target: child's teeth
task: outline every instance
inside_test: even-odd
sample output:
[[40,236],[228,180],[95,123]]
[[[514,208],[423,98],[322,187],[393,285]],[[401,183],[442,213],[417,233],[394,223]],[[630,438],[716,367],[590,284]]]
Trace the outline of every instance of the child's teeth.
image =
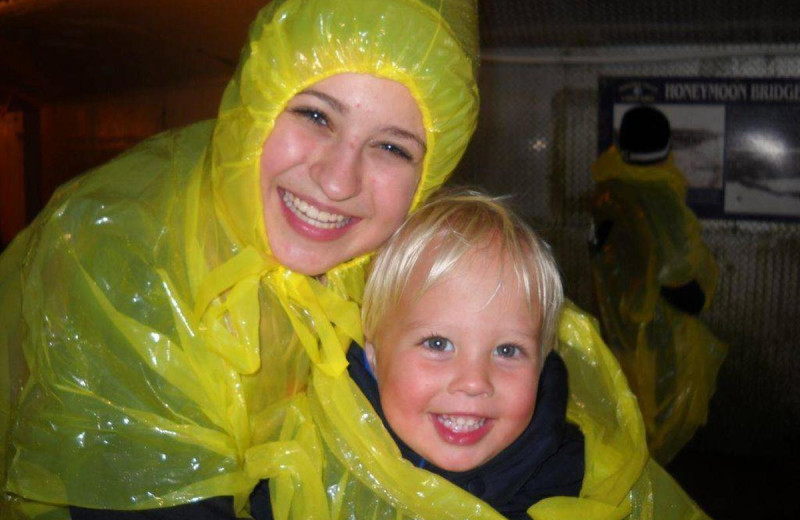
[[461,416],[439,415],[438,418],[439,422],[447,428],[456,433],[468,432],[476,430],[485,424],[485,418],[480,418],[468,416]]

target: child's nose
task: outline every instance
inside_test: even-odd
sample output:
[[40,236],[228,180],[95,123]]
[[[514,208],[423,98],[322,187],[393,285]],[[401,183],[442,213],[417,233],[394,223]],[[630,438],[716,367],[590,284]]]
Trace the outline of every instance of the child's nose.
[[494,391],[491,375],[491,368],[485,363],[465,360],[459,363],[448,386],[448,390],[452,393],[462,393],[474,397],[478,397],[482,396],[491,397]]
[[310,176],[320,187],[326,196],[332,201],[342,201],[356,196],[361,190],[362,178],[358,146],[341,139],[335,141],[322,152],[320,157],[311,165]]

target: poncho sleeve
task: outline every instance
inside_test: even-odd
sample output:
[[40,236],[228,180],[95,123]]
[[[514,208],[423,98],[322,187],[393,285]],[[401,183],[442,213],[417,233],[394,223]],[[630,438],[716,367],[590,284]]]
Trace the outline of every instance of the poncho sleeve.
[[130,152],[60,189],[36,221],[13,243],[0,262],[0,299],[5,303],[2,317],[3,385],[4,468],[7,497],[3,507],[33,508],[19,499],[53,505],[74,504],[89,507],[135,508],[167,505],[228,491],[251,489],[256,478],[246,476],[241,463],[246,414],[236,371],[215,354],[191,313],[192,295],[187,289],[185,257],[174,253],[181,248],[187,219],[186,192],[192,190],[189,173],[200,157],[184,150],[202,150],[198,143],[208,139],[210,126],[206,124],[153,138]]

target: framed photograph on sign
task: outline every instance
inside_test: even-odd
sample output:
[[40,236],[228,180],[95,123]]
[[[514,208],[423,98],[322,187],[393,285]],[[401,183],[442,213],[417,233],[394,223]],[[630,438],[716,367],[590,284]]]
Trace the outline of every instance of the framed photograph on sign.
[[673,159],[686,178],[688,185],[687,202],[699,216],[709,218],[800,219],[800,79],[689,78],[601,77],[600,84],[598,154],[615,143],[620,122],[625,111],[636,105],[649,104],[661,110],[671,122]]

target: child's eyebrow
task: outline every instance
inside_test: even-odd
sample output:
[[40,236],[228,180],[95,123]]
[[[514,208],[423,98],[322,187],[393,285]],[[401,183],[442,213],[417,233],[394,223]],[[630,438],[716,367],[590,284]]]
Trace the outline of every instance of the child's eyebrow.
[[402,324],[405,329],[411,329],[428,328],[433,329],[437,328],[436,324],[431,321],[430,319],[425,317],[409,321],[403,320]]

